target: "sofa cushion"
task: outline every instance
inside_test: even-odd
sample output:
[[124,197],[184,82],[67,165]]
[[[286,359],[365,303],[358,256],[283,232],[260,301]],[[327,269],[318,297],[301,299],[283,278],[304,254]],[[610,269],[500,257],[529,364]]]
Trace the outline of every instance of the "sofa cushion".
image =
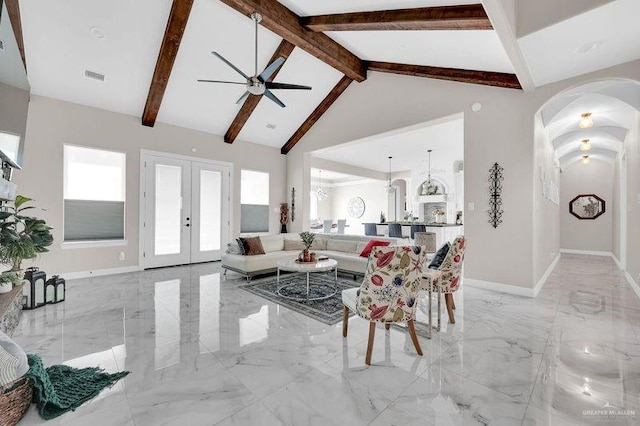
[[351,253],[355,253],[357,248],[357,241],[353,241],[336,239],[331,238],[327,242],[326,250],[333,251],[337,251]]
[[260,236],[261,243],[265,253],[284,250],[284,240],[283,235],[279,234],[277,235]]
[[369,258],[368,257],[371,253],[373,247],[378,246],[389,246],[390,242],[389,241],[385,241],[377,240],[373,239],[368,242],[364,248],[360,252],[360,256]]
[[295,250],[297,251],[301,251],[304,249],[304,245],[301,240],[297,240],[284,238],[284,250],[287,251],[291,251]]
[[243,254],[243,250],[242,249],[236,239],[236,241],[227,244],[227,248],[226,253],[239,255]]
[[326,238],[316,236],[311,247],[311,250],[326,250],[327,248],[327,243],[328,239]]
[[244,255],[251,256],[256,255],[265,254],[265,252],[261,242],[260,237],[250,237],[246,238],[240,237],[239,239],[244,249]]

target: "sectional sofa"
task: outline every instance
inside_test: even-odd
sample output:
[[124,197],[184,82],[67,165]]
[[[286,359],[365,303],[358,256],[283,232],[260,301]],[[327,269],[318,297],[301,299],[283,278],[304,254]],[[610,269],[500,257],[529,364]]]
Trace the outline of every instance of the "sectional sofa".
[[[249,279],[253,276],[276,272],[277,261],[295,259],[303,248],[302,241],[297,233],[269,235],[260,237],[265,254],[253,255],[240,255],[234,245],[230,244],[227,252],[222,255],[222,266],[225,270],[225,276],[228,270],[239,273]],[[317,234],[312,247],[312,251],[336,260],[338,264],[338,270],[342,272],[364,275],[367,263],[367,258],[359,255],[371,239],[388,241],[392,244],[401,244],[405,240],[397,238],[389,238],[372,236]]]

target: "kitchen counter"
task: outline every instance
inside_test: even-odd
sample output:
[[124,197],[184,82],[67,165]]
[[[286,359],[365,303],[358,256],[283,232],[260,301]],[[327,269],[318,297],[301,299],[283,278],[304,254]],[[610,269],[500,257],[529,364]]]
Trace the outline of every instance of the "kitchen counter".
[[424,225],[427,227],[458,227],[463,226],[462,224],[448,223],[441,224],[435,223],[413,222],[412,223],[406,222],[387,222],[383,223],[377,223],[377,225],[381,225],[382,226],[387,225],[390,223],[398,223],[402,225],[402,226],[406,226],[410,227],[412,225]]
[[426,224],[423,222],[414,221],[416,222],[395,222],[377,223],[377,231],[378,235],[388,235],[388,227],[389,223],[399,223],[402,228],[402,233],[403,237],[409,239],[411,234],[411,225],[425,225],[427,232],[432,232],[436,234],[436,244],[438,248],[447,241],[451,241],[459,235],[464,235],[464,229],[463,225],[459,225],[452,223],[439,224],[437,223],[430,223]]

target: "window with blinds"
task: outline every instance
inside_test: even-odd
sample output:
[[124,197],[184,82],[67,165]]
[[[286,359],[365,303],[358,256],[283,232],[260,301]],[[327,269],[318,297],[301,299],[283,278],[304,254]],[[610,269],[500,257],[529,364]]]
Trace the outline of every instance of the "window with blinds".
[[249,170],[241,170],[241,233],[269,232],[269,173]]
[[126,181],[126,158],[125,153],[84,147],[64,145],[64,242],[115,240],[122,240],[125,236],[124,232]]

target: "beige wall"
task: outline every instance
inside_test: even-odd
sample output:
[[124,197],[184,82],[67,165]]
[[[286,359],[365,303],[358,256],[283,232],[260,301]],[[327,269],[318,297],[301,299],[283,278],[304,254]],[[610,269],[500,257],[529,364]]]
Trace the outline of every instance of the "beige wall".
[[[290,153],[287,157],[287,187],[302,188],[302,196],[309,191],[309,153],[315,150],[464,112],[465,152],[465,203],[475,202],[475,211],[465,210],[465,232],[468,239],[468,250],[465,262],[465,277],[530,288],[535,285],[534,268],[545,270],[551,262],[550,255],[534,254],[533,234],[534,178],[534,115],[545,102],[565,89],[594,80],[619,77],[640,80],[640,60],[542,87],[530,93],[504,89],[393,75],[371,72],[365,82],[351,85]],[[503,196],[504,222],[495,230],[489,225],[486,211],[488,207],[487,184],[488,170],[496,160],[505,167]],[[301,214],[302,220],[293,224],[292,230],[300,230],[309,224]],[[481,111],[474,113],[469,109],[474,102],[482,103]]]
[[[584,164],[580,161],[572,164],[564,169],[561,175],[561,209],[560,213],[561,223],[561,248],[566,249],[605,252],[612,252],[613,246],[613,209],[614,165],[607,162],[592,159],[588,164]],[[603,215],[593,220],[582,220],[577,218],[569,213],[569,201],[579,194],[594,194],[606,201],[606,210]]]
[[632,278],[638,283],[640,283],[640,113],[636,113],[635,123],[630,130],[625,143],[625,147],[627,159],[627,198],[628,202],[627,231],[627,254],[626,261],[627,269]]
[[17,134],[24,138],[27,120],[27,116],[29,107],[29,92],[15,87],[0,83],[0,131],[3,131]]
[[555,183],[556,187],[560,187],[560,170],[555,159],[555,151],[547,131],[542,124],[541,115],[539,112],[534,119],[534,177],[533,181],[534,193],[533,229],[534,271],[533,283],[537,284],[542,278],[553,260],[557,257],[560,247],[560,207],[544,195],[543,190],[545,184],[549,182]]
[[[230,162],[234,163],[233,213],[233,235],[239,235],[240,187],[240,172],[242,168],[270,172],[270,232],[279,232],[279,212],[274,210],[282,202],[287,200],[285,192],[285,157],[276,149],[237,140],[232,146],[223,142],[222,137],[166,124],[159,123],[153,128],[141,126],[139,118],[33,95],[29,111],[23,170],[16,173],[15,180],[21,193],[37,200],[37,205],[47,210],[39,213],[54,229],[55,242],[50,253],[41,256],[36,263],[49,273],[85,271],[133,266],[138,265],[138,244],[140,148]],[[63,220],[63,144],[79,145],[123,151],[127,154],[126,231],[127,246],[65,250],[61,249]],[[125,252],[125,261],[119,261],[120,250]]]
[[619,155],[615,160],[613,167],[613,181],[612,202],[610,208],[612,216],[612,252],[616,259],[621,260],[621,252],[620,248],[621,242],[621,214],[622,210],[621,188],[620,171],[621,155]]

